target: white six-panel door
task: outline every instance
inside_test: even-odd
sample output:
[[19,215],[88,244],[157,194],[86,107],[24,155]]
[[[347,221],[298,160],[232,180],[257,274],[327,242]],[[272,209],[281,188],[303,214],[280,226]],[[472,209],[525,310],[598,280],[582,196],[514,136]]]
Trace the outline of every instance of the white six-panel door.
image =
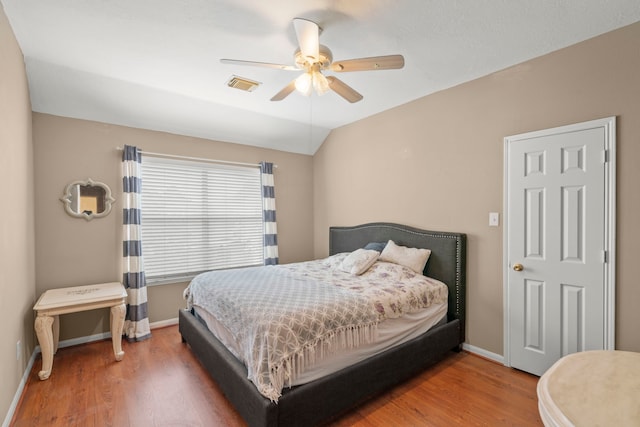
[[613,273],[613,252],[615,181],[614,177],[615,117],[504,138],[505,140],[505,364],[540,376],[561,356],[580,351],[613,348]]

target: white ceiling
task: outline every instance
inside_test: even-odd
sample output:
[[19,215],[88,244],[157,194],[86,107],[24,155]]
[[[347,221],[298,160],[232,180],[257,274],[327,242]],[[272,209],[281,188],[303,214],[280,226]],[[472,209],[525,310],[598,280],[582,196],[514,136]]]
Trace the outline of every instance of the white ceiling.
[[[505,68],[640,20],[640,0],[175,0],[0,0],[24,54],[33,111],[313,155],[330,130],[410,101]],[[297,42],[291,19],[295,17],[311,19],[324,28],[319,41],[331,48],[335,60],[402,53],[406,66],[401,70],[343,73],[338,77],[365,96],[361,102],[352,105],[334,93],[306,98],[295,92],[279,103],[269,99],[296,76],[296,72],[221,64],[221,58],[292,64]],[[251,93],[225,86],[232,74],[263,82]]]

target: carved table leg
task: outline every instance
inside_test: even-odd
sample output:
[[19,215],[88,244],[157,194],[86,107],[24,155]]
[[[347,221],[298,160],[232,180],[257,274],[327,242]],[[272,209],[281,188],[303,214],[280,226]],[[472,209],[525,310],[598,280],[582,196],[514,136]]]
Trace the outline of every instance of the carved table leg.
[[124,356],[124,352],[122,349],[122,336],[124,325],[124,320],[126,309],[125,304],[121,304],[116,306],[111,307],[111,327],[112,341],[114,353],[116,361],[121,361]]
[[42,355],[42,369],[38,374],[40,380],[44,380],[48,379],[51,373],[53,362],[54,345],[53,342],[53,333],[52,326],[54,322],[54,317],[45,315],[37,315],[35,322],[35,329],[40,346]]

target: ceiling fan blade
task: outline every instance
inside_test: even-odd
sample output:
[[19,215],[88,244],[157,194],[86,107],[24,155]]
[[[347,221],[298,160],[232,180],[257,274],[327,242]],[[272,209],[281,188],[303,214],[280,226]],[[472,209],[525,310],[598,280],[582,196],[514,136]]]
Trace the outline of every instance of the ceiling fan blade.
[[294,66],[279,64],[268,63],[251,61],[238,60],[230,59],[220,59],[221,63],[237,65],[248,66],[252,66],[263,67],[282,70],[296,71],[300,71],[300,69]]
[[309,62],[312,63],[316,62],[319,58],[319,40],[320,28],[315,22],[301,18],[294,18],[293,22],[297,38],[301,53],[305,58],[309,58]]
[[335,77],[331,76],[327,76],[326,78],[329,83],[329,88],[351,103],[357,102],[363,99],[363,96],[352,88],[340,80]]
[[372,70],[376,70],[399,69],[404,67],[404,59],[402,55],[389,55],[387,56],[383,56],[362,58],[339,61],[335,61],[331,64],[330,69],[336,72],[369,71]]
[[271,101],[280,101],[287,97],[290,94],[296,89],[295,84],[295,79],[292,81],[275,95],[271,98]]

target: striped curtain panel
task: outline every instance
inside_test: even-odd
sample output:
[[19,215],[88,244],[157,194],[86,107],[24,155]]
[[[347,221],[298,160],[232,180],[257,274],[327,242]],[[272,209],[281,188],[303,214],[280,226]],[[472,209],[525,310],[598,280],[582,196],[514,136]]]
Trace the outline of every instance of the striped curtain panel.
[[276,221],[275,195],[274,188],[273,164],[266,162],[260,162],[261,174],[263,206],[264,238],[264,265],[273,265],[278,264],[277,230]]
[[123,284],[128,294],[128,303],[124,329],[124,334],[129,341],[141,341],[151,337],[148,315],[146,283],[141,250],[141,234],[140,225],[141,211],[140,204],[141,180],[140,176],[141,160],[140,150],[136,147],[124,145],[122,169],[123,175]]

